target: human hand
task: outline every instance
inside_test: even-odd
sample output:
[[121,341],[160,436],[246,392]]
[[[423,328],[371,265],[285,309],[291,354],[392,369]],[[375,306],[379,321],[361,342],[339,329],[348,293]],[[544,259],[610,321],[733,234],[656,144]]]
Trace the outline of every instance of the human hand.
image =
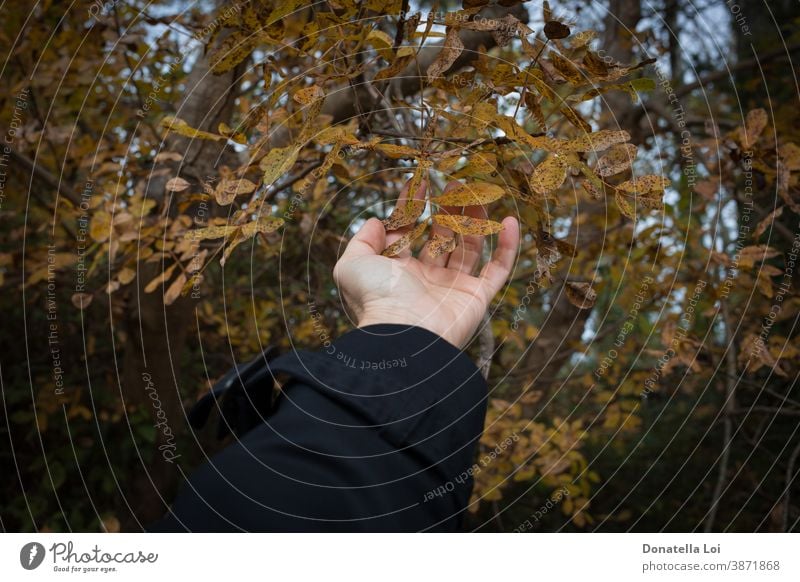
[[[464,347],[479,325],[492,298],[504,285],[511,271],[519,243],[519,224],[515,218],[507,217],[503,222],[504,230],[500,232],[498,246],[492,258],[482,269],[479,276],[472,276],[483,252],[484,235],[464,235],[461,244],[454,251],[435,258],[429,255],[427,241],[418,258],[413,257],[410,247],[391,258],[380,255],[384,249],[410,230],[413,225],[387,234],[382,222],[374,218],[368,220],[350,242],[334,268],[334,278],[359,327],[382,323],[414,325],[430,330],[460,348]],[[485,209],[480,206],[466,207],[465,215],[486,219]],[[452,231],[434,223],[429,234],[453,236]],[[423,182],[415,195],[416,200],[424,198],[426,186]],[[398,205],[406,203],[407,185],[399,197]],[[459,208],[445,207],[444,211],[459,215]],[[460,184],[452,181],[445,191]]]

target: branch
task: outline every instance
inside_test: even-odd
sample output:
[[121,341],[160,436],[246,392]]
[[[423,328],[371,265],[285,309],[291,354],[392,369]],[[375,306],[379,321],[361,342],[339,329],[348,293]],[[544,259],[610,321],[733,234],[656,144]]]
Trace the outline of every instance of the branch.
[[779,57],[781,58],[777,60],[790,57],[791,53],[800,50],[800,41],[787,46],[764,53],[761,57],[755,57],[738,63],[732,67],[728,67],[723,70],[713,72],[699,79],[695,82],[676,89],[675,94],[680,97],[706,85],[706,84],[730,77],[732,72],[758,67],[765,61]]

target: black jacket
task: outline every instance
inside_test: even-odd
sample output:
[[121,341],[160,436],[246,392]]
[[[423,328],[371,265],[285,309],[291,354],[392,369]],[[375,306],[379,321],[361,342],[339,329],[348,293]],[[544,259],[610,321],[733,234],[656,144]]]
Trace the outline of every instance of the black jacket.
[[451,531],[459,528],[472,491],[471,471],[486,412],[486,383],[470,359],[447,341],[422,328],[389,324],[356,329],[316,352],[299,351],[276,358],[269,366],[274,374],[287,373],[292,378],[285,386],[274,413],[195,472],[185,483],[168,514],[148,530],[163,531]]

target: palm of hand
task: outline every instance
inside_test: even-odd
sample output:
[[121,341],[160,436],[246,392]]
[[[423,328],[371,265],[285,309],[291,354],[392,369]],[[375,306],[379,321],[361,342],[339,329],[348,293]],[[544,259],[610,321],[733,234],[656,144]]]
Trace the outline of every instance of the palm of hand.
[[379,255],[364,255],[342,260],[336,267],[337,279],[349,282],[342,289],[348,304],[354,312],[360,326],[376,323],[405,323],[420,326],[436,333],[456,346],[461,347],[478,326],[493,295],[486,281],[455,269],[425,263],[414,257],[390,258]]

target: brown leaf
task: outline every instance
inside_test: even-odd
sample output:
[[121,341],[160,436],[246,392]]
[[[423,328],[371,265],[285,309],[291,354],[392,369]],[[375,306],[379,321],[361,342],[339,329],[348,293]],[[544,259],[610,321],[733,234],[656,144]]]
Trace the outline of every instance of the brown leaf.
[[167,181],[166,186],[166,191],[176,192],[180,192],[185,190],[190,187],[190,183],[186,180],[180,177],[175,177]]
[[248,194],[252,192],[256,189],[257,185],[251,181],[246,179],[223,179],[217,186],[214,193],[215,198],[218,204],[223,206],[231,204],[237,196],[244,194]]
[[452,252],[456,247],[456,241],[455,237],[450,237],[442,235],[438,233],[434,233],[428,244],[427,251],[432,258],[438,257],[446,253]]
[[412,242],[421,236],[428,226],[428,222],[422,222],[414,227],[414,228],[385,249],[381,254],[387,257],[391,257],[395,256],[410,246]]
[[460,38],[458,29],[455,27],[448,27],[443,47],[436,58],[427,69],[427,75],[430,82],[440,76],[450,68],[455,61],[460,55],[464,47],[463,43]]
[[430,200],[440,206],[465,206],[486,205],[499,199],[505,194],[505,190],[501,187],[497,185],[484,182],[474,182],[470,183],[461,184],[442,195]]
[[321,87],[315,85],[301,89],[294,93],[293,98],[297,103],[304,105],[308,105],[324,97],[324,92]]
[[744,128],[740,128],[740,136],[742,145],[746,150],[753,146],[758,139],[767,125],[768,119],[767,113],[764,109],[760,108],[749,111],[746,117]]
[[566,38],[570,35],[570,28],[558,21],[548,21],[544,27],[544,33],[547,38],[551,40],[556,40]]
[[670,183],[669,179],[663,176],[655,175],[647,175],[626,181],[616,186],[616,189],[624,192],[641,194],[643,195],[662,192]]
[[394,230],[414,223],[424,211],[427,203],[426,200],[417,200],[413,198],[415,194],[419,189],[423,179],[432,165],[430,161],[420,161],[411,180],[409,181],[407,190],[409,199],[403,204],[398,204],[390,216],[383,221],[386,230]]
[[595,172],[602,177],[606,177],[615,175],[628,169],[631,165],[637,154],[637,147],[632,144],[620,144],[615,146],[599,159],[595,167]]
[[568,282],[564,285],[567,298],[572,304],[580,309],[590,309],[596,304],[597,295],[589,283],[579,282]]
[[503,225],[491,220],[480,219],[467,216],[455,215],[436,214],[431,217],[435,223],[463,235],[487,235],[494,234],[503,230]]
[[763,219],[759,222],[754,232],[754,237],[757,238],[761,236],[766,230],[768,228],[772,226],[777,218],[781,216],[785,207],[786,206],[781,206],[773,211]]

